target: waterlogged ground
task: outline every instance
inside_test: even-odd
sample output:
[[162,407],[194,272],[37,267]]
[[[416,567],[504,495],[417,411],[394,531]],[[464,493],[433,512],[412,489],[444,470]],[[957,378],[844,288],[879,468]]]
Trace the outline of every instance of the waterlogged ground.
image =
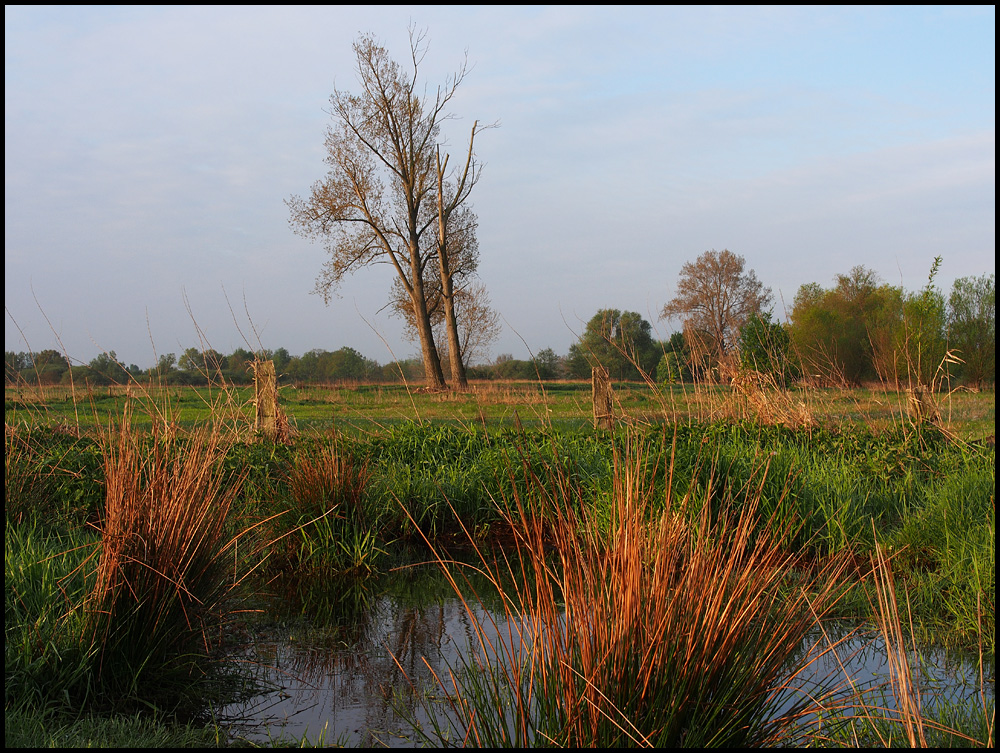
[[[355,746],[413,747],[423,742],[413,730],[414,720],[429,731],[433,712],[443,724],[453,688],[449,670],[459,671],[480,644],[470,608],[480,624],[488,624],[485,637],[491,641],[515,628],[500,615],[498,604],[489,605],[488,590],[481,581],[473,581],[489,606],[459,601],[435,564],[398,570],[379,583],[380,592],[347,591],[335,584],[315,583],[279,598],[281,604],[250,631],[240,656],[252,666],[256,679],[269,688],[245,703],[216,710],[217,718],[229,724],[234,735],[261,745],[281,740]],[[845,623],[832,623],[814,631],[803,643],[802,654],[814,652],[823,654],[792,682],[785,699],[790,703],[801,692],[834,685],[860,693],[870,711],[859,708],[842,712],[860,717],[897,706],[888,682],[890,672],[883,641],[869,629]],[[918,673],[925,709],[982,707],[983,699],[993,704],[995,668],[982,667],[987,683],[981,684],[977,658],[929,650],[911,656],[911,664]]]
[[[449,670],[459,670],[480,643],[473,615],[480,624],[489,623],[484,639],[495,644],[498,634],[514,628],[495,611],[474,601],[467,610],[434,564],[406,566],[379,579],[379,585],[345,592],[342,585],[315,583],[281,594],[273,615],[262,618],[251,632],[239,656],[251,664],[255,678],[269,689],[247,702],[217,710],[218,717],[228,723],[236,735],[257,743],[273,743],[280,739],[355,746],[411,747],[420,743],[412,724],[429,725],[429,708],[444,712],[445,696],[454,693]],[[479,578],[476,585],[488,604],[490,588]]]

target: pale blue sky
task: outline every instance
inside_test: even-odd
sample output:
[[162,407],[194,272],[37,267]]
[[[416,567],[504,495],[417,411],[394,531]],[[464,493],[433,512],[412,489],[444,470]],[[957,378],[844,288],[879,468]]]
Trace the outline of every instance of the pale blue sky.
[[493,352],[525,357],[549,346],[562,355],[600,307],[639,311],[664,338],[673,328],[657,318],[683,263],[712,248],[738,252],[774,292],[780,316],[802,283],[832,284],[835,275],[862,263],[909,290],[923,286],[934,256],[944,256],[939,282],[947,291],[955,277],[995,272],[995,8],[989,7],[792,8],[466,7],[221,7],[59,8],[5,7],[5,350],[61,348],[84,363],[106,348],[143,367],[160,354],[206,343],[224,352],[256,341],[294,353],[351,346],[381,363],[418,351],[400,338],[400,323],[381,311],[392,281],[390,268],[376,267],[349,278],[328,307],[311,291],[325,251],[290,232],[284,199],[307,191],[324,173],[322,144],[332,86],[356,90],[351,43],[360,32],[373,32],[400,62],[408,56],[407,27],[411,22],[429,33],[422,78],[433,88],[460,65],[466,50],[472,69],[453,102],[450,142],[459,151],[473,120],[501,122],[476,142],[486,170],[472,198],[480,220],[481,277],[507,325]]

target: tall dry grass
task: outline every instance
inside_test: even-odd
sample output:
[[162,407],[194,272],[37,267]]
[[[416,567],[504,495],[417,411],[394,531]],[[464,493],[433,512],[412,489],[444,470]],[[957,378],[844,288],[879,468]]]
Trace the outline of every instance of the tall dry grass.
[[[646,450],[641,443],[629,442],[616,456],[613,494],[604,503],[581,499],[568,479],[532,485],[532,491],[514,500],[508,522],[516,537],[516,552],[493,559],[481,551],[482,569],[501,591],[505,606],[503,617],[486,617],[468,580],[448,569],[455,591],[465,600],[481,649],[448,683],[448,719],[436,731],[477,745],[650,746],[768,745],[796,741],[820,709],[823,695],[795,694],[793,657],[812,663],[818,654],[802,651],[803,638],[836,600],[844,566],[836,562],[811,567],[782,545],[791,538],[783,521],[761,519],[757,498],[739,508],[729,505],[714,508],[695,487],[679,500],[649,487]],[[503,593],[500,582],[522,584]]]
[[865,722],[864,731],[868,743],[888,747],[904,744],[914,748],[964,746],[995,747],[995,701],[986,697],[982,650],[980,645],[979,709],[967,705],[957,710],[965,729],[958,728],[945,719],[955,710],[951,701],[942,701],[922,688],[921,671],[918,665],[913,621],[908,602],[904,614],[901,610],[891,560],[877,543],[871,558],[874,601],[872,607],[878,632],[885,647],[888,675],[887,686],[891,702],[876,703],[860,694],[858,717]]
[[208,662],[221,643],[227,620],[235,608],[246,571],[235,547],[242,534],[233,535],[227,523],[230,508],[238,492],[240,479],[227,478],[221,463],[226,447],[221,434],[211,429],[198,430],[185,438],[176,433],[145,439],[130,428],[127,414],[120,427],[103,437],[106,495],[104,513],[100,523],[101,546],[94,587],[86,603],[89,640],[97,647],[96,686],[116,697],[183,694],[183,685],[206,674]]
[[[875,553],[872,557],[872,572],[876,602],[874,612],[877,616],[877,623],[884,639],[889,677],[889,684],[893,694],[896,709],[910,747],[927,747],[927,737],[925,732],[924,713],[919,674],[914,672],[907,654],[905,635],[891,569],[888,560],[880,546],[876,542]],[[911,634],[912,636],[912,618],[910,618]]]

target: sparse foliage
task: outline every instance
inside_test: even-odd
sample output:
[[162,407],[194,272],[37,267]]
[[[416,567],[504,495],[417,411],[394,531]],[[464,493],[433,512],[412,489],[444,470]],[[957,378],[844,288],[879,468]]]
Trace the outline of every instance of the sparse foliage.
[[[478,241],[476,237],[477,217],[470,209],[466,207],[452,215],[449,223],[452,227],[448,234],[447,250],[451,289],[451,296],[462,366],[456,375],[455,363],[451,359],[452,341],[448,326],[448,309],[442,278],[437,270],[426,269],[427,278],[424,283],[428,309],[435,341],[442,360],[449,360],[452,364],[452,377],[461,386],[463,382],[461,376],[465,366],[486,359],[491,344],[498,338],[501,330],[498,313],[491,308],[488,292],[476,276],[479,258]],[[394,282],[389,303],[394,313],[405,322],[405,336],[412,342],[419,342],[419,333],[411,299],[398,277]]]
[[700,255],[695,262],[687,262],[682,267],[675,296],[663,306],[660,319],[682,318],[685,333],[692,333],[688,340],[697,339],[715,362],[736,349],[740,329],[750,316],[769,309],[772,299],[771,291],[758,280],[754,270],[746,270],[744,257],[725,249],[721,251],[709,250]]
[[[442,388],[445,382],[431,322],[426,284],[432,271],[449,261],[447,253],[439,258],[439,249],[447,235],[438,224],[461,206],[479,175],[471,146],[480,127],[473,125],[465,171],[447,188],[437,161],[442,122],[448,118],[448,107],[467,71],[465,64],[431,95],[422,94],[417,75],[426,50],[424,36],[410,29],[410,65],[408,71],[390,58],[388,51],[369,35],[362,35],[354,44],[360,95],[336,89],[330,99],[333,122],[326,136],[328,174],[325,179],[315,184],[309,197],[288,199],[293,230],[305,237],[323,242],[330,255],[317,280],[315,291],[327,299],[348,274],[378,262],[392,265],[409,300],[421,346],[427,385]],[[445,281],[442,293],[446,299],[451,293]]]

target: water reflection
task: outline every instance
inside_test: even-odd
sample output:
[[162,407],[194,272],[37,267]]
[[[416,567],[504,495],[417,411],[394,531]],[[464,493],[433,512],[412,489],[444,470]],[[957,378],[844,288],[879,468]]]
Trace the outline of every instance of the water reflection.
[[[372,588],[359,588],[356,584],[312,582],[283,592],[269,622],[259,627],[240,655],[254,667],[257,679],[271,688],[249,702],[224,708],[218,717],[231,720],[239,735],[264,744],[281,738],[350,745],[406,747],[416,744],[410,720],[427,725],[426,706],[446,710],[444,694],[451,691],[449,668],[459,669],[463,657],[471,657],[479,643],[473,621],[435,565],[427,565],[400,570]],[[829,649],[793,681],[785,699],[789,706],[799,695],[835,683],[861,691],[870,707],[893,708],[895,703],[887,686],[888,671],[883,643],[871,631],[841,622],[811,634],[803,644],[802,654]],[[911,666],[920,666],[926,711],[936,703],[981,704],[978,664],[938,651],[926,651],[912,658]],[[489,639],[518,627],[507,624],[487,582],[473,578],[473,585],[491,611],[477,604],[472,607],[481,623],[490,624]],[[993,699],[992,680],[988,680],[988,701]],[[987,678],[995,677],[995,669],[988,667]]]
[[[479,643],[474,622],[434,564],[403,569],[378,586],[382,593],[372,596],[371,591],[344,595],[337,584],[314,585],[306,592],[284,592],[283,606],[298,605],[299,612],[257,629],[239,656],[253,667],[256,679],[270,689],[249,702],[222,708],[219,717],[230,722],[239,735],[257,743],[289,738],[353,745],[413,746],[412,719],[426,724],[425,703],[439,706],[444,692],[453,690],[448,669],[457,669]],[[488,638],[495,640],[498,631],[507,631],[508,623],[496,616]],[[490,623],[491,613],[477,604],[473,611],[481,623]],[[476,588],[489,602],[489,586],[483,581]]]
[[[842,682],[847,683],[873,708],[896,708],[889,683],[890,669],[883,637],[871,628],[843,621],[825,626],[825,634],[817,628],[806,639],[820,646],[835,644],[835,648],[819,657],[801,677],[805,682],[821,680],[826,677],[835,677]],[[947,651],[937,648],[908,651],[909,663],[922,698],[925,712],[931,712],[936,705],[947,703],[956,704],[981,703],[980,695],[983,685],[980,681],[980,669],[977,658],[969,654]],[[995,668],[983,667],[985,678],[995,678]],[[986,690],[991,701],[994,695],[991,681]]]

